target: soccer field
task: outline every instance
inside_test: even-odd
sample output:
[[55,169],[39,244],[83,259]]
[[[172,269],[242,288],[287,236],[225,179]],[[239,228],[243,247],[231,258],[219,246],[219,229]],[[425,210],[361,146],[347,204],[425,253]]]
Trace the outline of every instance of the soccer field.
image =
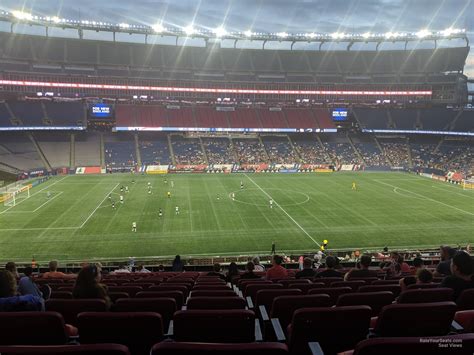
[[[58,176],[30,190],[31,196],[12,207],[0,206],[0,260],[35,260],[44,261],[54,258],[61,260],[90,260],[94,258],[124,259],[128,257],[169,256],[177,254],[188,256],[258,254],[269,253],[274,240],[279,252],[315,251],[324,238],[328,240],[330,249],[374,249],[386,246],[394,248],[438,246],[443,243],[458,244],[474,243],[474,193],[455,186],[404,173],[358,173],[309,174],[247,174],[167,175],[167,185],[163,175],[142,175],[120,174],[97,176]],[[129,187],[129,193],[124,193],[124,204],[119,203],[121,185]],[[132,222],[137,222],[137,233],[132,232]],[[350,189],[353,181],[357,182],[357,191]],[[112,209],[109,193],[117,208]],[[158,216],[159,207],[163,209],[163,217]],[[149,181],[152,187],[150,195],[147,186]],[[179,216],[175,212],[175,206],[179,207]],[[270,198],[275,202],[270,209]],[[241,180],[245,188],[240,189]]]

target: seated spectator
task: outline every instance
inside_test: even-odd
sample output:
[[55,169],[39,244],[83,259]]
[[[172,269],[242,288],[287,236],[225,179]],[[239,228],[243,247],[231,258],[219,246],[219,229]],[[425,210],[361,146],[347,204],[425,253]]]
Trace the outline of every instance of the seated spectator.
[[326,270],[323,271],[315,274],[317,278],[330,277],[341,277],[345,276],[341,273],[335,270],[335,269],[337,262],[337,258],[333,256],[327,256],[325,262],[326,266]]
[[254,271],[259,272],[263,272],[265,271],[265,267],[260,263],[260,260],[258,256],[255,256],[252,261],[255,266],[255,267]]
[[323,255],[322,251],[318,251],[314,256],[314,268],[317,269],[322,265],[321,261],[323,257]]
[[232,282],[232,278],[239,275],[240,274],[236,263],[235,262],[231,262],[229,265],[228,271],[226,275],[226,281],[228,282]]
[[58,262],[56,261],[50,261],[49,264],[49,271],[43,274],[42,278],[50,278],[48,279],[57,278],[73,278],[77,276],[74,274],[66,274],[62,272],[57,271],[58,266]]
[[106,285],[100,284],[101,276],[101,272],[99,268],[95,265],[90,265],[81,269],[77,277],[76,282],[73,289],[73,297],[77,299],[103,299],[106,303],[108,308],[110,307],[111,303],[107,290]]
[[411,270],[409,264],[404,261],[404,257],[398,254],[396,260],[396,262],[400,265],[400,269],[401,273],[409,273]]
[[6,270],[12,273],[17,279],[21,277],[20,276],[17,270],[16,264],[13,262],[7,262],[5,266],[5,270]]
[[281,265],[283,262],[283,258],[279,255],[274,255],[272,259],[272,267],[268,270],[266,274],[266,278],[269,280],[280,279],[286,278],[288,275],[288,271],[283,267]]
[[113,274],[120,274],[129,273],[131,272],[129,266],[128,267],[127,263],[121,263],[119,266],[119,268],[110,273]]
[[43,298],[30,294],[18,296],[17,294],[17,286],[15,277],[10,271],[4,270],[0,270],[0,312],[8,312],[31,311],[44,311],[44,302]]
[[464,251],[458,251],[454,256],[451,261],[451,275],[447,276],[441,283],[440,287],[445,287],[454,289],[454,299],[456,300],[462,292],[466,289],[470,288],[474,288],[474,284],[473,273],[474,272],[473,261],[470,255]]
[[172,271],[176,272],[180,272],[184,271],[184,265],[182,261],[181,260],[180,255],[176,255],[174,261],[173,259],[172,267]]
[[240,279],[259,279],[260,277],[260,276],[254,273],[255,269],[255,266],[253,262],[251,261],[249,261],[246,265],[246,272],[245,272],[241,275]]
[[433,274],[427,269],[422,268],[418,270],[418,271],[415,278],[415,276],[408,276],[403,278],[399,280],[399,284],[402,292],[408,289],[408,286],[412,284],[428,284],[432,283],[433,278]]
[[424,263],[421,257],[415,257],[413,260],[413,265],[410,269],[410,271],[413,275],[417,275],[420,270],[424,268]]
[[300,271],[295,274],[296,279],[301,278],[311,278],[315,276],[316,275],[316,271],[312,268],[313,264],[313,260],[310,258],[304,258],[303,263],[303,270]]
[[209,276],[217,276],[222,279],[224,280],[226,279],[225,275],[221,273],[221,265],[219,263],[215,263],[213,266],[213,271],[210,272],[206,275]]
[[440,252],[441,260],[436,269],[435,274],[436,277],[441,277],[449,275],[451,275],[451,260],[456,252],[456,250],[448,246],[441,246],[440,248]]
[[362,255],[361,259],[360,257],[360,261],[357,265],[357,268],[354,268],[345,274],[344,279],[346,282],[352,278],[358,278],[377,277],[377,271],[373,270],[369,270],[369,267],[371,263],[371,256],[369,255]]
[[33,280],[32,277],[33,269],[30,267],[25,267],[24,272],[25,276],[21,277],[18,284],[18,292],[22,295],[27,295],[29,294],[34,296],[43,297],[43,295],[38,286]]
[[150,273],[151,271],[147,269],[141,264],[140,263],[137,267],[137,268],[136,272],[143,273]]
[[164,266],[161,264],[158,266],[158,272],[164,272],[165,270]]

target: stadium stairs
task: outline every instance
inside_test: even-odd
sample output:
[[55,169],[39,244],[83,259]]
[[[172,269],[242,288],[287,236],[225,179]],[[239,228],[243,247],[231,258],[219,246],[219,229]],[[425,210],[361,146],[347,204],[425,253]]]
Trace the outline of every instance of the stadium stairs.
[[134,135],[134,143],[136,156],[137,162],[137,164],[139,167],[142,166],[142,162],[140,149],[139,148],[139,142],[138,133],[135,132]]
[[41,148],[32,133],[28,133],[27,135],[33,144],[41,159],[48,172],[52,172],[52,168],[42,149]]
[[70,169],[73,169],[75,166],[75,135],[76,134],[72,133],[70,139],[70,161],[69,165]]
[[291,139],[289,135],[287,135],[287,138],[290,145],[292,149],[293,154],[295,157],[298,163],[301,163],[302,161],[301,153],[300,152],[297,146],[294,145],[292,140]]
[[374,140],[377,146],[381,153],[384,157],[385,161],[387,162],[389,166],[391,166],[393,165],[389,158],[388,157],[385,153],[385,152],[377,138],[374,135]]
[[171,135],[167,135],[168,145],[169,150],[171,159],[173,165],[176,166],[176,160],[174,152],[173,147],[171,140]]
[[264,144],[260,135],[258,135],[258,138],[259,144],[261,148],[265,155],[266,160],[270,162],[270,157],[267,150],[266,149]]
[[406,146],[407,150],[408,158],[409,167],[412,169],[414,165],[413,163],[411,147],[410,146],[410,141],[408,136],[406,139]]
[[199,141],[201,149],[203,154],[204,160],[206,164],[209,164],[208,156],[205,148],[201,137],[199,137]]
[[349,143],[354,151],[359,160],[359,161],[361,164],[365,164],[365,162],[361,154],[355,146],[353,142],[353,141],[348,133],[347,132],[346,136],[349,142]]

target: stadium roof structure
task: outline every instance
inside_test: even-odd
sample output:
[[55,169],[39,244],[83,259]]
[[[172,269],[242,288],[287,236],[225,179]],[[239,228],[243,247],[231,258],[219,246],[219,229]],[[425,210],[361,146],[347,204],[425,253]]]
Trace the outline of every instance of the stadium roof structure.
[[222,26],[212,30],[196,28],[192,25],[184,27],[167,27],[160,23],[151,26],[141,24],[115,23],[87,20],[79,20],[60,18],[56,16],[50,17],[39,16],[20,11],[0,11],[0,21],[11,23],[12,32],[15,24],[23,24],[40,26],[44,27],[47,35],[50,27],[66,29],[77,29],[79,38],[83,39],[83,31],[112,32],[115,39],[115,33],[124,33],[144,35],[145,44],[149,35],[157,35],[165,37],[175,37],[177,42],[179,38],[197,38],[205,40],[234,40],[234,46],[240,41],[263,41],[262,50],[267,42],[284,42],[291,43],[291,50],[296,42],[320,43],[319,50],[324,43],[335,42],[341,42],[348,43],[347,50],[351,48],[354,43],[377,43],[377,49],[380,44],[385,42],[405,42],[405,46],[411,41],[433,41],[436,48],[438,40],[462,39],[466,41],[466,46],[469,46],[469,40],[464,29],[449,28],[438,31],[423,29],[416,32],[358,33],[345,33],[341,32],[327,33],[318,33],[314,32],[298,33],[278,32],[274,33],[246,31],[227,31]]

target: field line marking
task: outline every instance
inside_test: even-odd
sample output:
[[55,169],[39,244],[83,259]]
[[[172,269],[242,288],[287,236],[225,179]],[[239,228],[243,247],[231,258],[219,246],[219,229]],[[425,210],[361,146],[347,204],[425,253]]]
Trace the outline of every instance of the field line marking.
[[[473,196],[470,196],[462,193],[456,192],[452,191],[454,192],[450,192],[470,199],[473,199]],[[432,188],[434,188],[444,191],[447,191],[445,192],[449,191],[445,189],[438,186],[432,185]],[[455,188],[456,187],[449,185],[445,185],[453,188]]]
[[78,228],[83,228],[83,227],[88,221],[92,216],[99,208],[108,197],[120,184],[121,183],[117,183],[109,193],[107,193],[103,200],[102,200],[92,212],[86,219]]
[[397,188],[400,190],[406,191],[420,197],[430,201],[438,203],[450,208],[454,209],[467,214],[474,216],[474,213],[469,212],[459,208],[458,207],[447,204],[441,201],[436,200],[406,189],[399,187],[380,181],[374,180],[380,184],[385,184],[383,185],[389,186],[393,188]]
[[[30,195],[30,198],[47,189],[62,181],[68,177],[70,176],[66,176],[61,179],[57,181]],[[28,198],[19,202],[14,206],[12,206],[8,208],[1,212],[0,213],[1,214],[5,213],[6,212],[12,208],[17,206],[23,202],[27,200],[28,200]]]
[[274,201],[275,205],[281,209],[299,228],[305,234],[319,247],[321,247],[321,245],[303,228],[285,209],[276,201],[266,192],[252,179],[245,173],[244,172],[244,176],[245,176],[258,188],[268,197],[272,200]]
[[34,210],[31,212],[33,213],[40,209],[41,208],[45,205],[53,200],[57,197],[61,195],[63,193],[62,191],[60,192],[52,197],[52,198],[49,199]]

